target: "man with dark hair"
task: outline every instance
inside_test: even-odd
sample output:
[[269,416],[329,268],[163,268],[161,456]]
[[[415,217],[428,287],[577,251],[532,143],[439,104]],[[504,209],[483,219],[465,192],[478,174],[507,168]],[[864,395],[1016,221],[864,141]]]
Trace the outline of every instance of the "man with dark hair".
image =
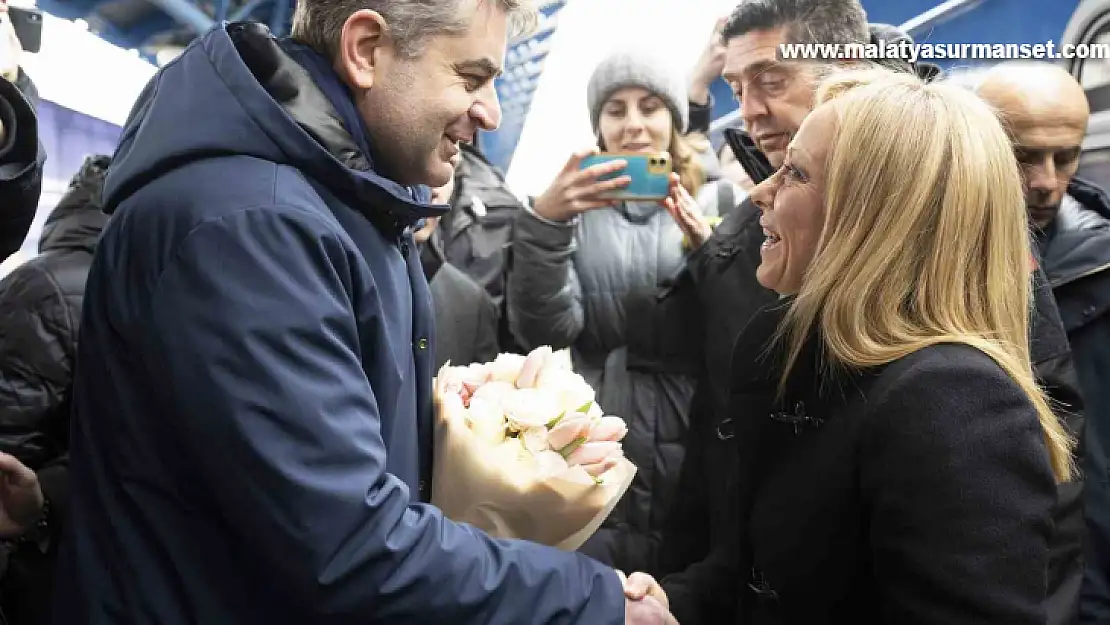
[[412,234],[417,223],[446,209],[429,203],[430,189],[448,183],[460,158],[460,144],[501,121],[494,80],[503,66],[508,37],[535,14],[519,0],[301,0],[296,7],[293,40],[278,40],[260,23],[219,25],[156,74],[130,114],[104,186],[104,210],[111,215],[88,275],[72,400],[70,516],[58,572],[54,619],[59,625],[381,623],[602,624],[674,622],[658,601],[626,602],[618,572],[584,556],[521,541],[496,540],[429,505],[434,425],[432,386],[435,345],[432,300]]
[[[731,620],[737,605],[731,595],[738,586],[742,592],[741,602],[748,601],[760,581],[746,579],[747,569],[716,569],[723,561],[705,559],[713,550],[736,540],[745,520],[727,480],[720,478],[738,471],[737,433],[729,407],[731,356],[746,351],[734,343],[740,332],[762,307],[777,301],[777,295],[758,284],[756,277],[764,235],[759,223],[760,210],[749,199],[714,229],[691,215],[678,223],[698,247],[689,257],[686,287],[698,290],[705,316],[705,369],[690,428],[686,461],[664,554],[663,575],[678,573],[662,581],[675,614],[684,625]],[[783,163],[786,148],[810,111],[820,79],[844,65],[835,60],[789,60],[781,58],[778,47],[784,43],[864,43],[907,36],[886,25],[869,26],[859,0],[747,0],[738,6],[721,31],[726,52],[723,75],[738,97],[751,146],[729,142],[757,185]],[[1079,415],[1082,405],[1063,325],[1042,271],[1036,270],[1036,313],[1033,325],[1032,355],[1040,379],[1065,416],[1069,431],[1078,435],[1082,429]],[[1078,596],[1072,580],[1080,566],[1081,550],[1070,532],[1053,536],[1046,610],[1052,623],[1065,623],[1074,617]],[[1080,483],[1074,482],[1060,486],[1056,525],[1072,527],[1081,522]],[[903,64],[899,68],[929,79],[936,75],[934,69]],[[746,350],[754,357],[763,347],[763,342]],[[728,587],[729,575],[742,575]]]

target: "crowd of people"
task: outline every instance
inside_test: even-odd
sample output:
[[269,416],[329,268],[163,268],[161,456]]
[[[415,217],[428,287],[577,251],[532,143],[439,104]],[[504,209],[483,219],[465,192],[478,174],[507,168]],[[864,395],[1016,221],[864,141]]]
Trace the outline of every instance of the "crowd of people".
[[[890,26],[869,23],[859,0],[743,0],[717,27],[693,69],[679,74],[642,47],[620,48],[593,70],[584,99],[597,142],[575,153],[538,197],[518,198],[482,152],[478,135],[501,123],[494,83],[511,37],[527,30],[535,15],[524,1],[299,0],[289,39],[251,22],[218,26],[157,73],[135,104],[114,154],[90,156],[47,221],[36,258],[14,260],[0,291],[0,623],[76,625],[162,623],[847,624],[1110,624],[1110,401],[1101,385],[1110,375],[1110,195],[1076,175],[1089,114],[1085,92],[1065,70],[1046,63],[1008,62],[959,76],[907,61],[783,60],[779,44],[891,42],[909,37]],[[629,424],[623,449],[638,471],[632,485],[598,531],[576,553],[491,537],[431,507],[433,375],[445,363],[466,364],[544,346],[566,348],[603,408]],[[33,87],[17,66],[0,80],[0,262],[19,248],[34,215],[44,155],[36,137]],[[612,199],[629,181],[619,160],[581,166],[598,153],[667,153],[674,169],[663,201]],[[733,88],[743,121],[716,150],[709,139],[712,82],[721,77]]]

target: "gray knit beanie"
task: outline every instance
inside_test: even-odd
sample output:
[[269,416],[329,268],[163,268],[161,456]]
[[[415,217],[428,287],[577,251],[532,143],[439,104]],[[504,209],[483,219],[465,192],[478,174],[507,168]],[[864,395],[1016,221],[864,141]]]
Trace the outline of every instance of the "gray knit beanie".
[[601,111],[604,104],[616,91],[628,87],[641,87],[659,96],[669,108],[679,132],[684,133],[687,128],[689,115],[687,90],[685,76],[673,69],[669,61],[661,59],[648,50],[638,49],[626,49],[614,53],[600,63],[591,77],[587,90],[587,100],[593,131],[597,133]]

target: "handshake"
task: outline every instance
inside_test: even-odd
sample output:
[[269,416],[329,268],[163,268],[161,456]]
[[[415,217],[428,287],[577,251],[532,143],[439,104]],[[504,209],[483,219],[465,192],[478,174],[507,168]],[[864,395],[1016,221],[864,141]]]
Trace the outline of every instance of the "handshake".
[[626,625],[679,625],[677,620],[669,613],[669,603],[666,594],[656,580],[649,575],[638,572],[626,577],[619,569],[617,573],[622,582],[626,599],[626,614],[625,621]]

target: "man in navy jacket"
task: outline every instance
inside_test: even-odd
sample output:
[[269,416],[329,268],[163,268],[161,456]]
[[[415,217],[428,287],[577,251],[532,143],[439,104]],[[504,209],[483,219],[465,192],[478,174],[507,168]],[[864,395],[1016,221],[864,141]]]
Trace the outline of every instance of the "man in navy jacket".
[[73,397],[72,498],[56,593],[56,624],[491,624],[668,622],[659,603],[625,601],[617,573],[583,556],[522,542],[494,540],[471,527],[451,522],[427,502],[431,475],[433,315],[429,292],[411,234],[418,221],[447,209],[428,205],[429,187],[447,183],[459,158],[458,143],[500,122],[493,80],[503,64],[507,34],[522,11],[513,0],[466,2],[301,0],[295,16],[294,41],[277,41],[261,24],[220,25],[159,72],[138,100],[121,137],[104,192],[106,210],[112,213],[89,276]]

